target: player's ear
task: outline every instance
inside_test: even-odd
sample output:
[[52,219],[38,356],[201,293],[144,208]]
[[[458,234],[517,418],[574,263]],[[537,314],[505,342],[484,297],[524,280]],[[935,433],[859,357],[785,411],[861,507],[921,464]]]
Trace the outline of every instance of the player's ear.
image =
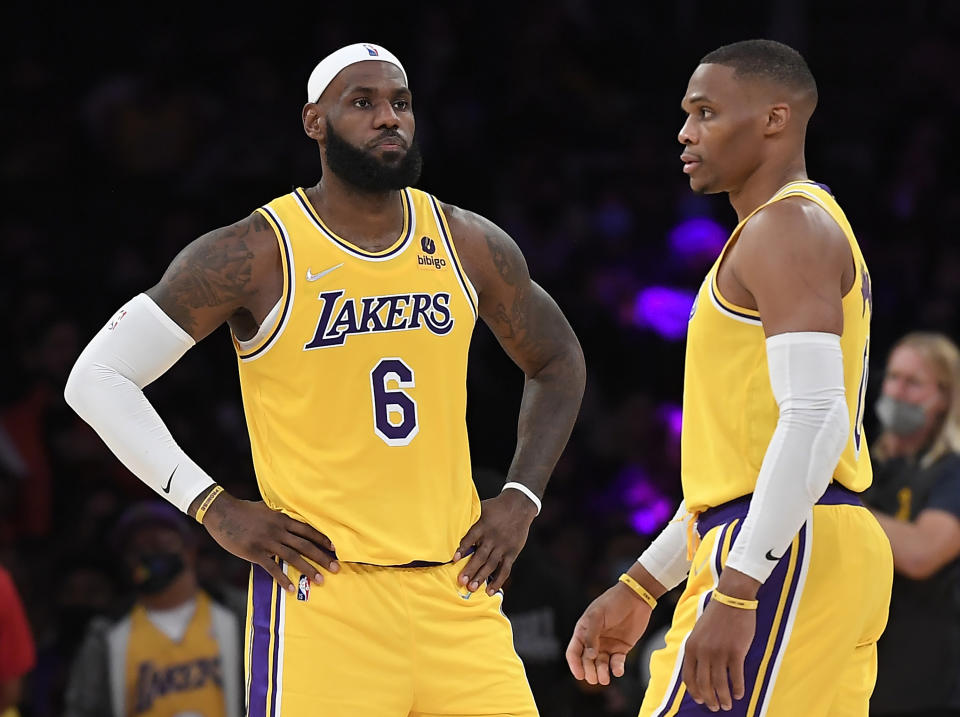
[[791,113],[791,109],[789,105],[785,103],[778,103],[769,108],[765,130],[765,134],[770,135],[778,134],[784,130],[790,121]]
[[303,126],[306,134],[311,138],[317,141],[321,142],[325,141],[325,125],[324,116],[319,105],[315,103],[307,103],[304,107],[302,113]]

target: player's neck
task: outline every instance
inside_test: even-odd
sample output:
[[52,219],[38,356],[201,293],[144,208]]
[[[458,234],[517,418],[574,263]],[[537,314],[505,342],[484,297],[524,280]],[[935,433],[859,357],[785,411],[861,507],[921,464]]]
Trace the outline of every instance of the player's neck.
[[738,217],[738,221],[741,221],[766,202],[780,189],[791,182],[806,180],[807,176],[804,159],[801,155],[792,161],[785,163],[766,163],[762,165],[749,176],[738,189],[729,191],[729,199]]
[[137,600],[149,610],[168,610],[178,607],[195,596],[198,588],[196,578],[193,572],[189,570],[184,570],[171,585],[159,593],[151,595],[140,595]]
[[403,206],[399,190],[376,193],[364,192],[344,182],[328,171],[319,184],[305,191],[317,213],[334,233],[366,250],[377,250],[394,243],[403,228]]

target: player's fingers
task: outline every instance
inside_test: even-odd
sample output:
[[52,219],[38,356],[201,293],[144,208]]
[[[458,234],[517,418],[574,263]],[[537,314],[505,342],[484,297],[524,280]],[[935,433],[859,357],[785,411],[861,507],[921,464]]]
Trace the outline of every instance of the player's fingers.
[[479,540],[482,532],[479,527],[480,524],[478,520],[467,532],[463,537],[453,557],[453,562],[457,562],[462,558],[469,554],[471,548],[475,546]]
[[726,664],[721,661],[717,661],[713,666],[711,670],[711,689],[716,695],[716,703],[719,708],[723,710],[730,710],[732,706],[732,698],[730,692],[727,668]]
[[324,579],[313,565],[312,565],[295,550],[287,546],[280,546],[277,552],[278,557],[279,557],[297,570],[302,574],[307,576],[318,585],[322,585]]
[[324,534],[307,524],[296,520],[285,515],[284,526],[288,532],[293,533],[307,539],[312,543],[331,552],[335,552],[335,548],[331,540]]
[[502,559],[502,552],[493,549],[490,553],[485,563],[477,569],[467,586],[470,591],[476,591],[500,566]]
[[610,685],[610,653],[600,652],[596,661],[598,680],[599,684],[604,685]]
[[[332,573],[338,572],[340,568],[339,564],[330,553],[319,548],[311,542],[291,533],[284,537],[283,542],[301,555],[317,564]],[[313,580],[315,574],[319,578],[319,582],[322,582],[322,576],[315,570],[306,574]]]
[[459,579],[459,583],[465,586],[474,581],[474,576],[481,567],[486,564],[492,550],[491,546],[486,546],[480,545],[471,557],[467,564],[460,573]]
[[698,691],[702,703],[712,711],[716,711],[719,709],[716,697],[715,691],[712,685],[712,674],[711,663],[706,660],[698,660],[695,679],[698,685]]
[[598,682],[596,661],[598,654],[595,649],[586,647],[581,657],[581,662],[584,672],[584,678],[587,683],[595,686]]
[[696,659],[692,651],[687,651],[684,656],[682,668],[682,680],[691,698],[698,704],[702,704],[702,699],[700,699],[700,691],[696,681]]
[[278,584],[283,589],[291,592],[294,588],[292,581],[286,575],[279,564],[271,557],[265,557],[260,560],[256,561],[258,565],[265,569]]
[[625,673],[625,665],[626,653],[613,653],[610,657],[610,664],[611,674],[615,677],[622,677]]
[[732,699],[737,700],[742,699],[745,694],[744,658],[740,657],[733,660],[729,666],[729,674],[731,685]]
[[488,595],[494,595],[497,591],[501,590],[504,584],[511,573],[515,558],[504,556],[500,564],[489,580],[487,590]]
[[576,629],[566,649],[565,655],[568,666],[571,672],[576,679],[580,680],[584,679],[584,672],[581,657],[584,649],[584,645],[577,635]]

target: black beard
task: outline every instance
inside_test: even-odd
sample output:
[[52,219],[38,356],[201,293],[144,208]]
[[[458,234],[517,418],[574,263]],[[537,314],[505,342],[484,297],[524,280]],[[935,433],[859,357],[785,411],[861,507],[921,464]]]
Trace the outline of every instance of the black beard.
[[379,193],[403,189],[416,183],[421,175],[422,159],[418,146],[414,140],[400,160],[389,162],[379,159],[370,152],[352,145],[336,133],[328,118],[326,124],[327,133],[326,156],[328,167],[337,177],[361,191],[369,193]]

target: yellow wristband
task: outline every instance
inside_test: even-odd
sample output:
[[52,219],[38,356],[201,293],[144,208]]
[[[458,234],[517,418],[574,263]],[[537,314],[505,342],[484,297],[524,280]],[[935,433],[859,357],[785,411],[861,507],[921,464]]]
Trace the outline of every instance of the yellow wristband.
[[657,601],[643,586],[627,573],[623,573],[619,578],[619,582],[623,583],[636,593],[642,600],[648,604],[651,608],[655,608]]
[[715,589],[712,591],[712,600],[731,607],[747,610],[756,610],[758,606],[758,600],[749,600],[731,597],[724,594]]
[[203,500],[196,513],[195,518],[198,523],[202,524],[205,514],[215,500],[224,490],[223,486],[216,485]]

